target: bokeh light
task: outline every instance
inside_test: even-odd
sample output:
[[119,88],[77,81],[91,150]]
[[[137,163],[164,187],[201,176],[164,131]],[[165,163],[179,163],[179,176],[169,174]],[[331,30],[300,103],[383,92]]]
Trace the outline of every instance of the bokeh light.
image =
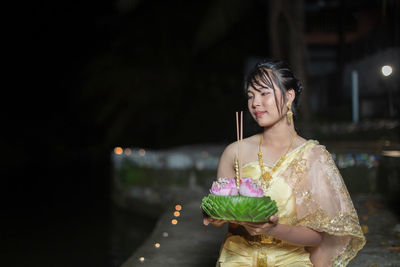
[[178,222],[178,220],[174,219],[172,219],[171,222],[171,224],[176,225]]
[[384,76],[388,76],[392,74],[393,70],[391,66],[387,65],[383,66],[381,69],[382,73]]
[[155,242],[154,247],[159,248],[160,247],[160,243],[156,243]]
[[175,208],[178,212],[179,211],[182,209],[182,206],[178,204],[178,205],[175,206]]
[[175,217],[179,217],[180,216],[180,212],[179,211],[175,211],[174,214]]
[[385,150],[387,151],[382,151],[382,155],[386,156],[395,157],[400,157],[400,151],[394,150]]
[[120,147],[115,147],[114,149],[114,153],[120,155],[123,153],[123,149]]
[[144,156],[146,153],[145,149],[139,149],[139,152],[138,152],[140,156]]

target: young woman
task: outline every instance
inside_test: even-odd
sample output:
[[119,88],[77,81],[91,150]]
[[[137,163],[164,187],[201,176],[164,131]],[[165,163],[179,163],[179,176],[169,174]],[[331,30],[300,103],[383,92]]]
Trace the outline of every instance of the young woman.
[[[241,222],[237,221],[229,222],[229,231],[221,249],[217,265],[222,267],[245,266],[345,266],[365,244],[365,239],[361,230],[356,212],[342,178],[329,152],[315,140],[306,140],[296,134],[293,118],[302,88],[301,84],[294,76],[288,65],[282,61],[263,61],[255,66],[246,80],[246,92],[248,99],[248,111],[263,131],[242,140],[242,157],[244,164],[242,168],[242,177],[250,177],[261,186],[266,196],[270,196],[277,203],[278,213],[270,218],[269,222],[261,223]],[[235,161],[237,149],[237,142],[229,145],[222,154],[219,164],[217,177],[235,177]],[[219,226],[227,222],[222,220],[216,220],[206,216],[203,221],[205,225],[211,224]]]

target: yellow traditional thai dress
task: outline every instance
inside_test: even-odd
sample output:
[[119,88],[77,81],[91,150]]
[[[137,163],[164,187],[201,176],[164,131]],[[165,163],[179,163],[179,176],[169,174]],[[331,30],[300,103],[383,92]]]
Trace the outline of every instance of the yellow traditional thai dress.
[[[269,267],[278,266],[315,266],[319,267],[334,266],[346,266],[349,262],[366,243],[359,222],[358,217],[344,182],[329,152],[315,140],[309,140],[288,153],[284,161],[273,174],[271,182],[268,187],[261,180],[261,171],[258,161],[246,163],[242,168],[242,177],[250,177],[262,187],[265,196],[269,196],[277,202],[279,223],[297,226],[305,226],[322,233],[323,238],[322,242],[318,247],[308,248],[293,245],[277,239],[262,235],[251,237],[243,227],[235,224],[230,224],[228,233],[222,246],[217,266],[226,267],[265,266]],[[271,167],[264,164],[266,170]]]

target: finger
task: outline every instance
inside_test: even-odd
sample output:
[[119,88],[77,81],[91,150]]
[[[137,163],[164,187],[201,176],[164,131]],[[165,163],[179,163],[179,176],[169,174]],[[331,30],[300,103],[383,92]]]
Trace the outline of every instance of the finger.
[[226,221],[221,220],[219,220],[213,223],[213,224],[217,226],[221,226],[226,223],[224,222]]
[[205,217],[204,219],[203,217],[203,223],[206,227],[207,226],[212,222],[212,219],[209,217]]
[[247,232],[248,232],[253,235],[257,233],[259,229],[257,227],[245,226],[244,226]]
[[244,226],[257,227],[263,223],[251,222],[247,221],[243,221],[240,223]]
[[251,236],[252,234],[252,236],[259,235],[261,232],[259,230],[255,229],[249,232]]
[[246,222],[242,221],[240,221],[228,220],[227,222],[240,225],[245,226]]
[[279,220],[280,219],[276,216],[272,215],[269,220],[270,220],[270,222],[274,223],[272,224],[277,224]]

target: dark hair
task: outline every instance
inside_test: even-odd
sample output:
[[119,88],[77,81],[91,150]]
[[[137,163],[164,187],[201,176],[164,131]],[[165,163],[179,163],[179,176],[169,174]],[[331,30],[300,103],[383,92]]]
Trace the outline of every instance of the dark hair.
[[[264,59],[253,67],[247,76],[245,83],[245,93],[247,94],[249,86],[251,86],[258,91],[258,88],[269,88],[273,89],[275,100],[277,107],[278,111],[281,112],[285,102],[286,102],[286,96],[285,92],[291,89],[293,89],[295,93],[295,98],[293,102],[292,109],[294,116],[296,116],[299,102],[299,98],[302,91],[303,87],[301,83],[294,75],[289,65],[285,62],[281,60],[274,60]],[[282,104],[280,108],[279,108],[277,99],[275,91],[274,83],[277,85],[281,92],[282,96]]]

